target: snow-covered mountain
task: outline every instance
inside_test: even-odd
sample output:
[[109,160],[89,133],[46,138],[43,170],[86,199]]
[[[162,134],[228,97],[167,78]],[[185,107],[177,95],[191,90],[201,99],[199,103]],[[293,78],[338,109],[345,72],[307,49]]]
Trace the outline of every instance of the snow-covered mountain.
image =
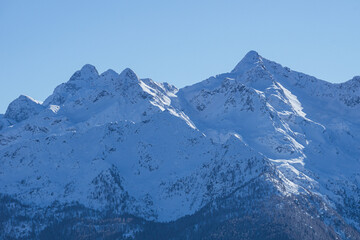
[[167,83],[158,83],[150,79],[141,79],[129,68],[119,74],[110,69],[100,75],[94,66],[86,65],[72,76],[69,81],[58,86],[43,103],[22,95],[10,104],[5,114],[0,117],[0,238],[5,239],[183,239],[360,239],[360,76],[337,85],[294,71],[262,57],[252,50],[229,72],[212,77],[196,84],[179,89]]

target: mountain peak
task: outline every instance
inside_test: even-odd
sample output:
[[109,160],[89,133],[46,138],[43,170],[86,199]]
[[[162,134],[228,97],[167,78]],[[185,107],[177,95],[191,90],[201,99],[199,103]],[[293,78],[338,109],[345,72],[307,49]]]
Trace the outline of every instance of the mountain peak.
[[258,54],[259,53],[253,50],[250,50],[244,57],[243,59],[259,59],[257,58],[262,57]]
[[248,52],[243,58],[235,67],[231,72],[234,73],[243,73],[244,71],[249,69],[255,66],[260,62],[262,62],[262,58],[256,51],[252,50]]
[[36,100],[29,96],[25,95],[21,95],[16,99],[14,101],[18,100],[19,102],[19,100],[22,101],[30,101],[35,103],[40,104],[40,102]]
[[74,73],[70,79],[70,81],[79,80],[83,80],[96,79],[99,75],[97,70],[94,65],[89,64],[85,64],[82,68]]
[[40,102],[35,100],[29,96],[21,95],[19,97],[10,103],[8,107],[4,116],[6,118],[11,119],[17,122],[20,122],[30,117],[30,116],[38,114],[43,108],[43,107]]
[[120,74],[120,79],[124,82],[128,83],[139,82],[139,79],[135,72],[129,68],[127,68],[123,70]]
[[100,75],[103,76],[110,76],[108,75],[112,76],[115,76],[120,75],[118,73],[111,69],[109,69],[107,70]]
[[354,76],[352,79],[345,82],[339,85],[342,86],[347,86],[345,87],[350,88],[354,91],[360,87],[360,76]]
[[351,79],[354,81],[356,81],[360,82],[360,76],[355,76]]
[[81,69],[80,71],[85,73],[86,72],[94,73],[98,74],[97,69],[95,68],[96,67],[90,64],[85,64]]

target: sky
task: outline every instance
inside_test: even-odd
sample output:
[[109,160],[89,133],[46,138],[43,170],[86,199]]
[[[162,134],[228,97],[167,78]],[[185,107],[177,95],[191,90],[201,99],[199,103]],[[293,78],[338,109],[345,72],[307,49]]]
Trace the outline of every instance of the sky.
[[142,1],[134,0],[100,1],[64,0],[60,1],[46,0],[0,0],[0,113],[4,113],[9,103],[21,94],[27,95],[41,101],[51,94],[56,86],[68,80],[74,72],[87,63],[94,65],[100,73],[112,68],[119,73],[129,66],[141,78],[149,77],[158,82],[168,82],[179,87],[193,84],[214,75],[231,71],[248,51],[254,50],[264,57],[294,69],[334,83],[347,81],[356,75],[360,75],[360,17],[360,0],[354,0],[310,0],[295,1],[283,0],[195,0],[164,0]]

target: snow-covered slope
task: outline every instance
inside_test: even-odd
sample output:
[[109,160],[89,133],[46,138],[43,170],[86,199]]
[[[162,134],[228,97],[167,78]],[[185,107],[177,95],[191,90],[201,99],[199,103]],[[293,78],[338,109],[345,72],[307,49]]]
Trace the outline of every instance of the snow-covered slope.
[[[229,209],[236,208],[240,215],[244,213],[241,206],[274,202],[280,217],[285,208],[277,206],[298,206],[294,214],[319,218],[317,226],[332,236],[345,239],[358,239],[360,235],[360,115],[360,78],[356,77],[342,84],[332,84],[295,71],[263,58],[251,50],[231,72],[218,75],[193,85],[179,89],[167,83],[157,83],[150,79],[139,79],[132,70],[126,69],[119,74],[110,69],[100,75],[92,65],[86,65],[72,76],[69,81],[56,87],[53,93],[42,103],[22,95],[10,104],[5,114],[0,116],[0,190],[2,201],[1,210],[14,213],[1,219],[2,237],[28,238],[40,236],[54,224],[54,217],[35,217],[46,209],[56,215],[57,222],[64,218],[66,206],[82,206],[90,211],[106,212],[119,216],[130,215],[145,221],[166,222],[172,221],[179,226],[183,217],[192,215],[197,227],[210,221],[199,220],[215,212],[225,213]],[[136,237],[136,233],[146,232],[146,225],[137,224],[134,228],[122,228],[125,235]],[[223,216],[221,221],[227,221],[233,214]],[[192,233],[200,230],[194,225]],[[301,205],[302,199],[309,202]],[[316,222],[309,223],[313,228]]]

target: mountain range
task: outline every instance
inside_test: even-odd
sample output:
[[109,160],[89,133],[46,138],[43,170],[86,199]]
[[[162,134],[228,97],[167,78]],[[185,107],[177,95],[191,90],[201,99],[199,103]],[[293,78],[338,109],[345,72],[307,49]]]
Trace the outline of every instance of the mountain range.
[[43,103],[22,95],[9,104],[5,114],[0,114],[0,239],[315,239],[360,239],[360,76],[339,84],[330,83],[290,69],[260,56],[256,51],[250,51],[230,72],[217,75],[195,84],[179,89],[168,83],[158,83],[149,78],[141,79],[129,68],[119,74],[111,69],[99,74],[94,66],[86,64],[65,83],[60,84]]

